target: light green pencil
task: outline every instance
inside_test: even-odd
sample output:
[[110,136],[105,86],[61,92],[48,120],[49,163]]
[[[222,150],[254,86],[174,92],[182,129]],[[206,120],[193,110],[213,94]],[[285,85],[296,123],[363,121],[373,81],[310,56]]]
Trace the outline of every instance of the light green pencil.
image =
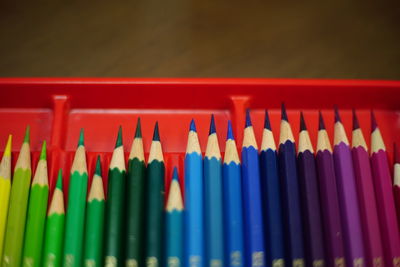
[[23,243],[26,214],[28,202],[31,179],[31,169],[30,142],[30,130],[28,125],[25,136],[15,168],[11,190],[9,208],[8,218],[7,222],[2,263],[2,267],[21,267],[21,258]]
[[80,135],[78,146],[71,169],[71,173],[68,194],[68,202],[66,216],[63,265],[65,267],[82,267],[82,262],[83,238],[84,232],[85,213],[88,177],[86,159],[86,154],[84,144],[84,133],[82,128]]
[[42,246],[47,206],[49,190],[48,183],[48,177],[46,153],[46,141],[43,141],[42,149],[36,171],[33,179],[30,193],[26,227],[25,232],[23,255],[23,267],[41,267],[41,262]]

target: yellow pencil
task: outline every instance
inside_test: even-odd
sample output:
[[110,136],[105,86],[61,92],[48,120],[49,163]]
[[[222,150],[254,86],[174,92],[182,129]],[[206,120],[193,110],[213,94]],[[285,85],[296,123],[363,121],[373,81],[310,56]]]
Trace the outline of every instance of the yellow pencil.
[[1,264],[1,259],[3,252],[3,248],[5,228],[7,219],[9,199],[11,184],[11,149],[12,135],[9,135],[8,139],[0,165],[0,262]]

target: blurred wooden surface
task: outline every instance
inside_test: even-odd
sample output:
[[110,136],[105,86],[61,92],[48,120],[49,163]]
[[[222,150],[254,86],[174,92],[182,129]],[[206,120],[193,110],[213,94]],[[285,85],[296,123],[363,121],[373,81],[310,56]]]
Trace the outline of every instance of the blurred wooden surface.
[[304,1],[277,3],[270,1],[231,1],[205,0],[201,1],[179,0],[157,1],[153,0],[135,1],[96,1],[90,0],[74,1],[58,0],[43,2],[33,0],[26,2],[8,0],[0,2],[0,76],[31,76],[154,77],[278,77],[313,78],[400,79],[400,1],[376,1],[372,3],[360,1]]

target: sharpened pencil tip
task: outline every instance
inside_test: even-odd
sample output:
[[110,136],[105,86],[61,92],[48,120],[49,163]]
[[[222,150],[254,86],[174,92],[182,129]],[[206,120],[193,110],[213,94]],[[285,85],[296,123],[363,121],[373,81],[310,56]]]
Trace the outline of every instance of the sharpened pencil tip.
[[375,131],[378,127],[375,115],[372,109],[371,112],[371,132]]
[[323,130],[327,129],[325,127],[325,125],[322,113],[323,112],[319,111],[319,130]]
[[62,170],[60,167],[58,174],[57,182],[56,184],[56,188],[62,191]]
[[78,144],[78,148],[80,146],[84,146],[84,128],[81,128],[80,133]]
[[268,130],[272,131],[271,125],[270,122],[268,110],[265,110],[265,115],[264,128]]
[[340,122],[341,122],[341,119],[339,114],[339,110],[337,105],[334,106],[335,119],[335,123]]
[[115,148],[119,148],[118,147],[122,146],[122,126],[119,126],[119,127],[116,143]]
[[195,132],[197,132],[196,128],[195,121],[193,118],[190,123],[190,129],[188,130]]
[[25,133],[24,140],[23,142],[26,143],[30,143],[30,127],[31,126],[27,125]]
[[307,131],[307,129],[303,113],[301,110],[300,115],[300,132],[303,131]]
[[172,179],[178,181],[179,181],[178,174],[178,172],[177,167],[174,167],[173,172]]
[[355,109],[352,110],[353,120],[353,130],[359,129],[360,128],[358,118],[356,114],[356,113]]
[[209,135],[214,134],[212,133],[216,133],[216,129],[214,116],[212,113],[211,118],[210,127],[209,131]]
[[11,156],[12,144],[12,135],[10,134],[7,141],[6,146],[4,151],[3,156],[7,156],[9,157]]
[[40,155],[40,160],[46,160],[47,156],[46,149],[46,141],[43,141],[42,147]]
[[250,109],[246,109],[246,117],[245,128],[252,126],[250,114]]
[[95,175],[100,176],[98,177],[102,177],[101,161],[100,155],[98,155],[97,158],[96,164]]
[[281,108],[281,119],[286,121],[289,122],[288,119],[288,118],[285,105],[282,101]]
[[138,117],[137,122],[135,134],[135,138],[142,138],[141,125],[141,121],[140,117]]
[[232,130],[232,125],[230,120],[228,120],[228,124],[227,135],[227,140],[232,139],[230,140],[234,140],[233,129]]
[[160,141],[159,131],[158,120],[155,124],[153,136],[153,141]]

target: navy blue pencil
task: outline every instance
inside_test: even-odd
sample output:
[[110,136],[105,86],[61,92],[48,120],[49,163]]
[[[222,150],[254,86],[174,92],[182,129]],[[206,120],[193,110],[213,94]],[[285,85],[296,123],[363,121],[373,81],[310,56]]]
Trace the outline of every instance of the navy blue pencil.
[[282,214],[281,191],[281,186],[278,171],[277,153],[274,138],[267,110],[265,113],[265,121],[262,140],[260,158],[261,183],[262,185],[264,218],[266,242],[266,250],[269,252],[267,256],[267,265],[273,267],[284,266],[285,249],[284,244],[283,219]]
[[265,251],[263,226],[262,203],[260,180],[259,161],[258,150],[250,117],[249,110],[247,110],[246,117],[246,122],[244,132],[244,136],[242,148],[242,173],[243,185],[244,221],[246,253],[245,258],[246,266],[256,266],[258,267],[265,266]]
[[284,104],[282,104],[282,112],[280,132],[279,153],[279,164],[280,174],[282,181],[283,192],[284,214],[285,230],[286,236],[287,266],[293,266],[297,267],[301,266],[305,266],[304,255],[303,232],[303,227],[301,211],[300,196],[299,183],[297,174],[296,159],[295,143],[291,127],[289,123]]

